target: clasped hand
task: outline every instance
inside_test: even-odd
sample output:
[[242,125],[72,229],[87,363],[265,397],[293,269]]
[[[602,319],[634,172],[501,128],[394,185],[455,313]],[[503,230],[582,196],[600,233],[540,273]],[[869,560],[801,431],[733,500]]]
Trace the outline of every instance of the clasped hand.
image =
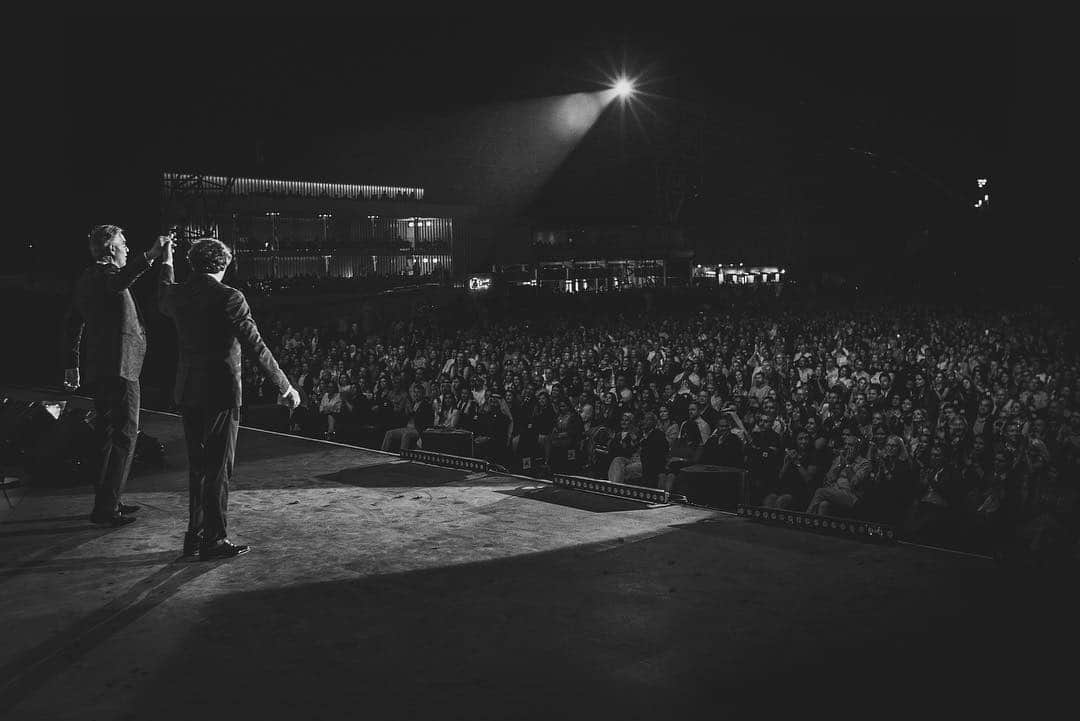
[[297,408],[300,404],[300,397],[299,393],[294,387],[290,386],[288,390],[279,397],[278,402],[280,404],[291,410]]
[[168,235],[160,235],[148,251],[148,257],[152,259],[159,258],[163,256],[170,256],[172,252],[175,239],[174,235],[170,234]]

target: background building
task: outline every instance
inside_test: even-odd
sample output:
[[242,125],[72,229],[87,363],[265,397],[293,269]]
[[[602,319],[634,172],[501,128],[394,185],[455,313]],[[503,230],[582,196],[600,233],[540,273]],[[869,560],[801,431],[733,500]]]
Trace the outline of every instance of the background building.
[[467,255],[469,207],[427,202],[423,188],[292,179],[223,176],[167,172],[161,175],[162,215],[165,226],[178,228],[184,239],[215,236],[237,251],[237,274],[243,278],[262,278],[308,276],[342,278],[373,276],[420,276],[453,274]]

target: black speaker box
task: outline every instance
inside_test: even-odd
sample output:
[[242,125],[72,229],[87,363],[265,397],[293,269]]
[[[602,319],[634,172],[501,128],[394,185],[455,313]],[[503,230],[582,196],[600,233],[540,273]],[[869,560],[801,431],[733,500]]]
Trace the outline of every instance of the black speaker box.
[[474,434],[470,431],[459,429],[430,428],[421,433],[421,446],[423,450],[465,457],[474,457]]

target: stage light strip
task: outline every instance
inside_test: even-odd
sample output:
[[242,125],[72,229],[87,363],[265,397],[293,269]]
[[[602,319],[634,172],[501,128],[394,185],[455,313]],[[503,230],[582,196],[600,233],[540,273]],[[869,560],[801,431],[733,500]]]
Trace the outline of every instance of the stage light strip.
[[571,489],[589,492],[632,500],[644,503],[662,505],[670,503],[670,498],[668,492],[656,489],[631,485],[613,483],[609,481],[569,475],[555,474],[552,481],[554,485]]
[[404,459],[427,463],[444,467],[465,470],[489,472],[492,464],[487,460],[467,457],[463,457],[416,449],[401,451],[400,457]]
[[888,542],[897,541],[895,529],[891,525],[877,522],[817,515],[796,511],[739,504],[737,508],[737,515],[752,520],[783,525],[813,531],[851,537],[856,537]]

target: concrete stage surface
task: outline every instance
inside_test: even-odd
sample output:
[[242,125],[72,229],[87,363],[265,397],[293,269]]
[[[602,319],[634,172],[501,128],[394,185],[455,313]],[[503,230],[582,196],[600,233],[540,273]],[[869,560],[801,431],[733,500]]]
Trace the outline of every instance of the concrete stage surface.
[[1029,715],[1075,698],[1077,609],[1073,579],[999,568],[985,559],[899,545],[879,545],[760,525],[730,515],[688,506],[642,507],[507,476],[446,470],[370,451],[247,429],[242,430],[230,503],[230,537],[253,546],[252,553],[229,561],[205,563],[178,558],[187,513],[184,445],[177,417],[144,411],[142,428],[168,444],[168,468],[132,478],[125,500],[142,506],[137,523],[111,531],[89,525],[90,489],[30,485],[13,493],[14,509],[0,510],[0,719],[20,719],[625,719],[714,718],[730,710],[768,718],[783,714],[890,716],[900,711],[1003,713],[1013,706]]

